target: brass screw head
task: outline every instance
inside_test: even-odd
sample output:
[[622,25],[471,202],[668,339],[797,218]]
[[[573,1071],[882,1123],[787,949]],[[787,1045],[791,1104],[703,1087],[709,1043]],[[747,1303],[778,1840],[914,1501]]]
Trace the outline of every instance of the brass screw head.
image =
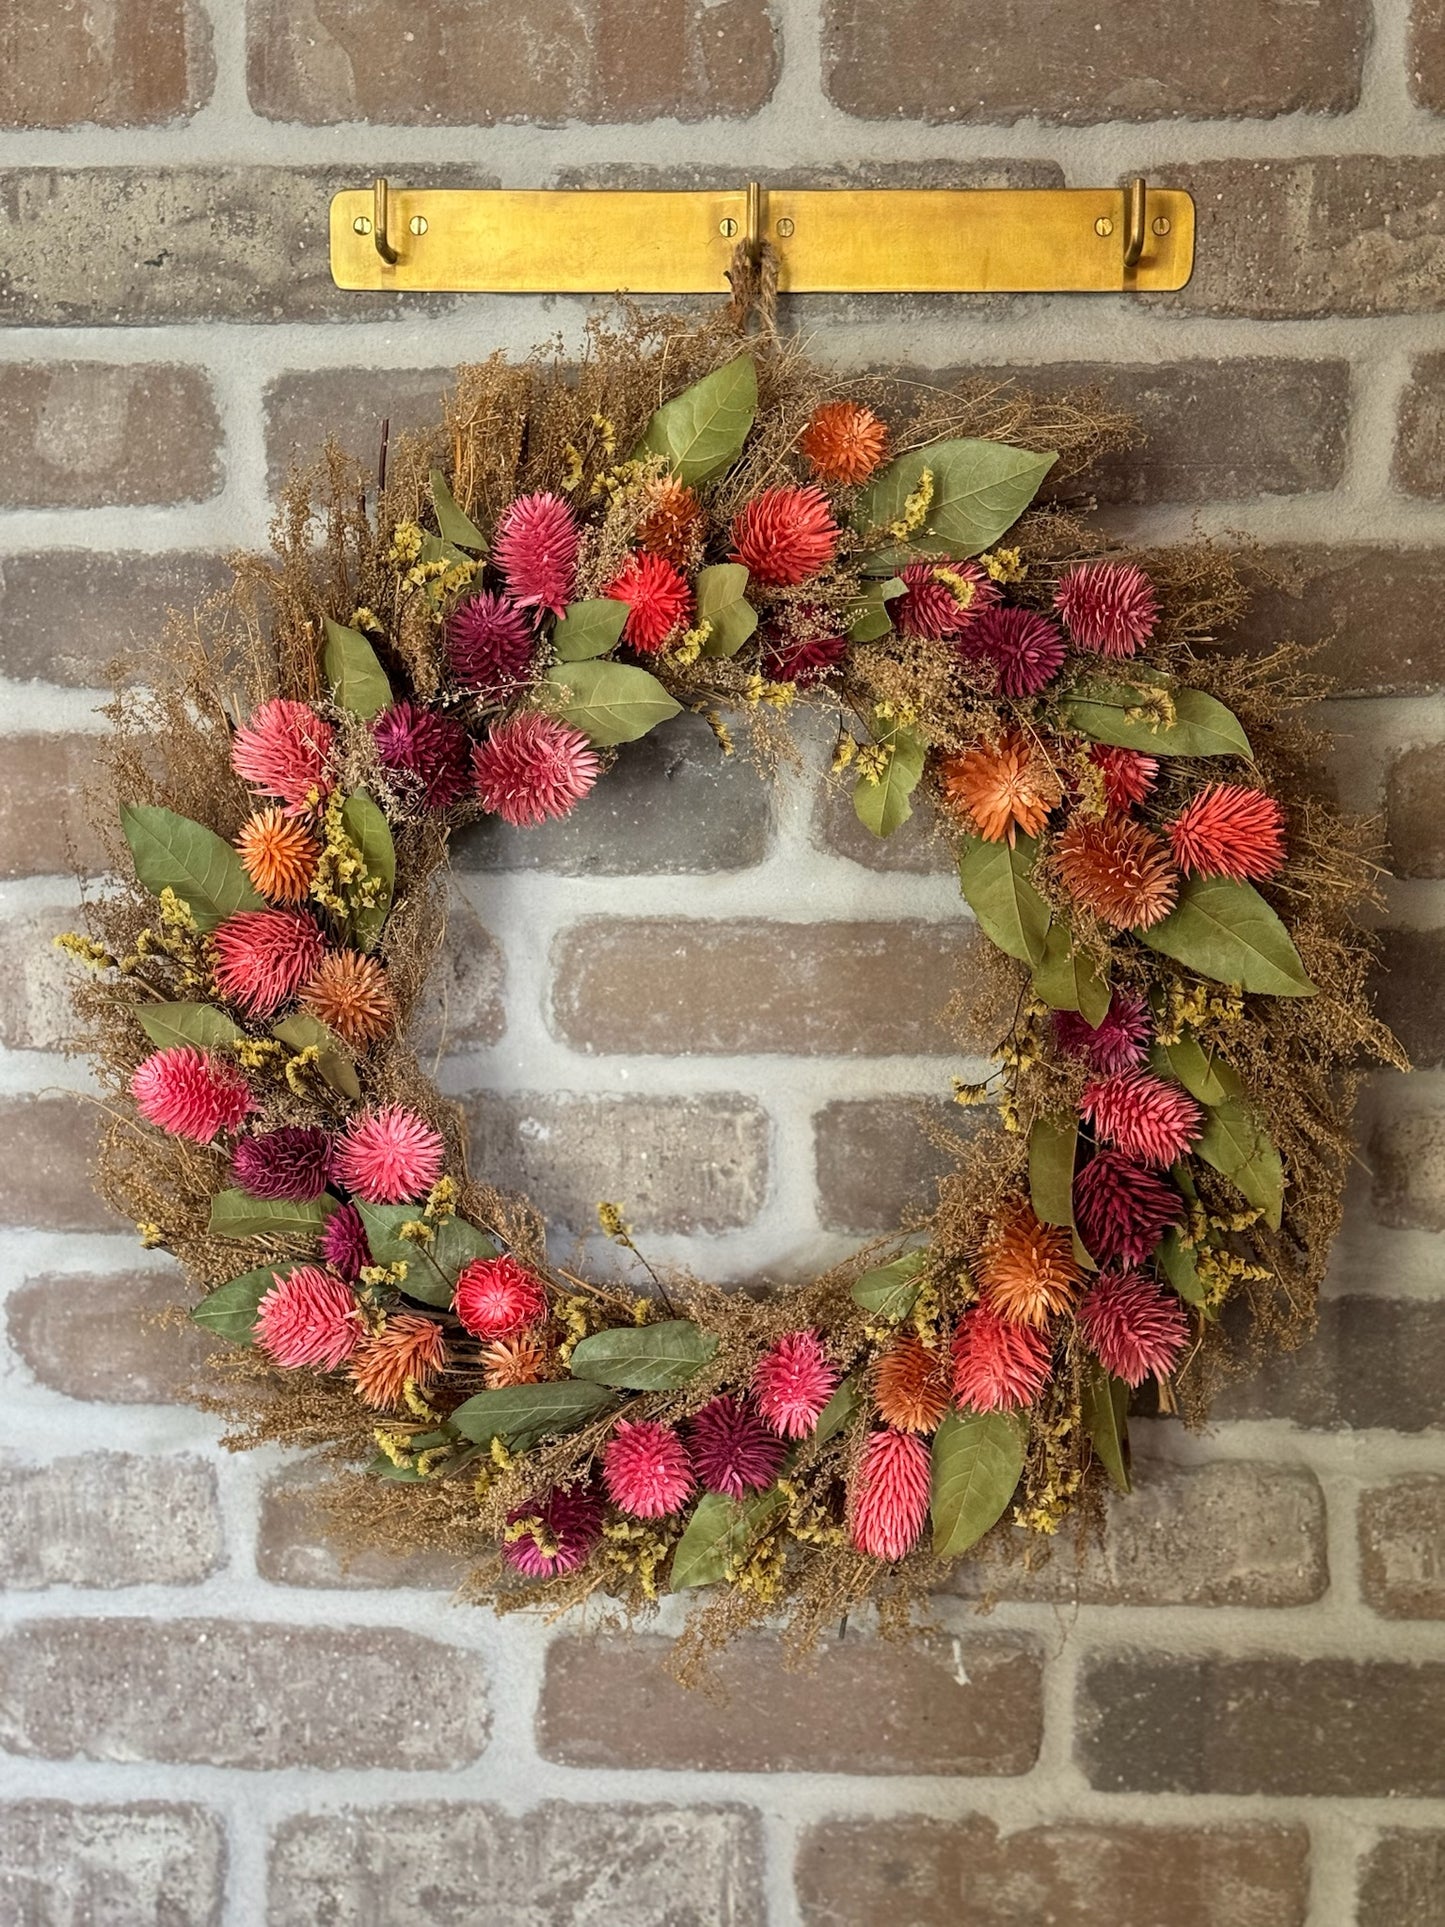
[[1152,230],[1156,236],[1164,237],[1171,231],[1171,224],[1168,218],[1161,215],[1152,222]]
[[719,233],[725,238],[733,238],[737,235],[739,224],[733,217],[724,217],[719,223]]
[[419,236],[424,235],[428,229],[428,223],[425,217],[421,215],[414,215],[409,222],[410,232],[414,235]]
[[795,230],[795,223],[790,217],[781,217],[776,224],[776,233],[783,238],[791,237]]
[[353,221],[353,231],[359,235],[371,234],[372,229],[372,222],[369,216],[359,215]]
[[1114,223],[1108,216],[1099,216],[1094,223],[1094,232],[1103,239],[1112,235]]

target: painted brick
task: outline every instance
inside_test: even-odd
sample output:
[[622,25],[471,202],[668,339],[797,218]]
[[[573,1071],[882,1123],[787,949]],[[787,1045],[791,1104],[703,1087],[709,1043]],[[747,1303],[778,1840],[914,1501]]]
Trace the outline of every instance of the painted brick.
[[32,1758],[185,1763],[264,1770],[285,1768],[417,1770],[460,1766],[476,1759],[487,1741],[488,1721],[484,1676],[479,1661],[461,1651],[395,1628],[301,1627],[228,1619],[158,1620],[30,1620],[0,1637],[7,1697],[0,1711],[0,1745],[13,1754]]
[[1401,1478],[1361,1492],[1358,1510],[1358,1533],[1361,1564],[1361,1590],[1368,1604],[1390,1619],[1445,1619],[1445,1477],[1421,1475]]
[[583,7],[539,7],[514,0],[489,11],[485,34],[457,0],[422,0],[408,13],[408,31],[400,35],[388,0],[350,0],[350,4],[313,7],[301,16],[283,0],[250,0],[248,11],[248,82],[252,107],[267,118],[317,124],[366,120],[392,125],[484,125],[499,122],[639,122],[667,116],[685,121],[755,114],[770,96],[781,58],[778,37],[765,0],[648,0],[641,6],[591,0]]
[[[9,1345],[38,1382],[71,1398],[117,1404],[179,1403],[199,1375],[213,1344],[179,1309],[188,1292],[176,1273],[156,1270],[108,1274],[48,1274],[14,1286],[5,1301]],[[106,1228],[119,1228],[112,1218]]]
[[865,922],[788,923],[759,919],[720,920],[591,918],[565,930],[554,945],[553,1028],[564,1040],[587,1053],[658,1052],[880,1055],[940,1052],[953,1047],[939,1015],[951,989],[979,946],[977,931],[969,923]]
[[1390,1026],[1416,1069],[1436,1068],[1445,1062],[1445,929],[1391,929],[1384,932],[1382,950],[1374,981],[1376,1014]]
[[[1411,495],[1437,500],[1445,498],[1445,353],[1417,356],[1412,363],[1411,377],[1400,404],[1393,472],[1396,485]],[[1445,66],[1445,29],[1442,29],[1442,66]]]
[[1101,34],[1099,8],[1074,0],[1026,0],[1005,12],[981,14],[962,0],[905,0],[885,11],[856,0],[829,0],[824,11],[824,87],[843,111],[867,118],[1011,123],[1026,118],[1074,124],[1193,117],[1266,117],[1287,112],[1338,112],[1355,105],[1370,18],[1361,0],[1350,0],[1303,18],[1283,0],[1236,4],[1192,17],[1172,16],[1170,58],[1161,62],[1156,16],[1123,12]]
[[537,1745],[545,1758],[582,1769],[641,1768],[754,1772],[1011,1775],[1027,1772],[1037,1757],[1042,1725],[1042,1659],[1032,1642],[1012,1636],[970,1633],[961,1639],[932,1634],[898,1645],[859,1634],[823,1645],[811,1670],[788,1670],[780,1642],[750,1635],[718,1655],[708,1693],[680,1687],[663,1671],[668,1642],[652,1638],[560,1637],[549,1646],[537,1721]]
[[0,796],[0,879],[37,875],[94,875],[106,866],[106,851],[95,822],[87,791],[96,774],[94,736],[29,733],[6,737],[8,779]]
[[39,1463],[24,1463],[10,1455],[0,1460],[0,1584],[10,1590],[31,1590],[56,1585],[108,1588],[147,1584],[180,1585],[199,1583],[222,1565],[222,1534],[214,1470],[199,1458],[175,1455],[142,1457],[121,1453],[98,1452]]
[[114,1232],[122,1229],[121,1221],[93,1191],[91,1164],[95,1143],[96,1115],[79,1095],[0,1097],[0,1168],[7,1174],[0,1216],[10,1224],[58,1231],[101,1230]]
[[466,1571],[466,1561],[444,1553],[416,1553],[398,1557],[370,1547],[351,1553],[342,1549],[327,1528],[324,1515],[314,1496],[319,1474],[315,1465],[304,1464],[275,1475],[263,1488],[256,1546],[257,1570],[272,1583],[300,1588],[393,1589],[399,1586],[452,1589],[460,1583]]
[[906,1215],[934,1203],[936,1181],[953,1167],[953,1159],[929,1139],[928,1128],[935,1125],[966,1136],[977,1127],[977,1115],[935,1097],[920,1095],[885,1099],[837,1100],[824,1106],[814,1117],[814,1165],[820,1220],[830,1230],[867,1236],[895,1228]]
[[1090,1784],[1099,1790],[1330,1797],[1438,1797],[1445,1786],[1445,1769],[1436,1740],[1445,1708],[1445,1665],[1327,1659],[1183,1657],[1137,1652],[1094,1654],[1083,1663],[1075,1711],[1076,1757]]
[[0,560],[0,672],[10,679],[94,688],[105,684],[114,658],[162,640],[169,609],[187,613],[231,580],[221,558],[198,552],[102,554],[76,548],[20,553]]
[[0,1804],[0,1915],[18,1927],[217,1927],[221,1917],[226,1857],[224,1832],[219,1817],[198,1806],[145,1801],[122,1805],[78,1805],[56,1800],[25,1800]]
[[1407,60],[1413,98],[1421,105],[1438,113],[1445,112],[1445,0],[1414,0],[1411,12]]
[[500,947],[459,889],[448,891],[446,936],[434,961],[408,1027],[408,1041],[425,1065],[447,1052],[483,1047],[498,1042],[505,1029],[505,962]]
[[769,1122],[762,1108],[744,1096],[712,1095],[689,1098],[593,1096],[541,1093],[516,1097],[485,1095],[468,1100],[472,1169],[500,1188],[526,1193],[553,1229],[595,1232],[598,1200],[619,1201],[629,1222],[642,1231],[689,1234],[727,1231],[751,1222],[763,1204],[769,1177]]
[[1203,1828],[1048,1824],[1004,1833],[982,1816],[942,1820],[904,1814],[877,1820],[825,1820],[804,1832],[794,1877],[803,1927],[874,1927],[889,1921],[916,1927],[1077,1927],[1106,1913],[1112,1927],[1304,1927],[1308,1902],[1308,1835],[1302,1827],[1236,1824]]
[[102,8],[64,0],[38,10],[23,0],[4,0],[0,7],[0,41],[6,52],[6,85],[0,107],[0,126],[11,128],[62,128],[85,122],[115,128],[158,125],[192,115],[209,97],[214,77],[208,17],[196,0],[113,0]]
[[0,364],[0,436],[8,452],[0,494],[0,505],[13,508],[160,505],[205,500],[219,490],[221,429],[211,386],[201,370],[165,364],[74,362]]
[[1390,867],[1396,876],[1434,878],[1445,876],[1445,821],[1438,803],[1445,786],[1445,745],[1427,744],[1406,749],[1392,763],[1387,774],[1386,799]]
[[1398,1228],[1445,1231],[1445,1115],[1417,1111],[1379,1124],[1370,1145],[1374,1213],[1379,1222]]
[[479,1895],[488,1927],[766,1927],[761,1829],[757,1815],[741,1807],[545,1804],[521,1816],[492,1806],[431,1802],[424,1805],[352,1808],[286,1817],[273,1834],[268,1927],[379,1927],[378,1895],[415,1896],[433,1927],[460,1927],[478,1918]]
[[1445,688],[1445,629],[1440,612],[1445,590],[1445,549],[1343,544],[1266,552],[1262,559],[1276,581],[1258,583],[1250,609],[1230,647],[1272,648],[1284,639],[1324,645],[1310,661],[1310,671],[1333,678],[1341,695],[1406,695],[1430,693]]
[[1445,1917],[1445,1831],[1422,1829],[1384,1832],[1370,1849],[1362,1867],[1355,1927],[1440,1927]]
[[383,421],[389,421],[390,438],[440,422],[442,397],[452,380],[451,368],[352,368],[290,371],[267,383],[263,395],[269,485],[274,494],[294,462],[314,459],[330,438],[370,467],[378,459]]
[[1213,1410],[1215,1418],[1287,1418],[1306,1428],[1320,1430],[1380,1428],[1410,1434],[1445,1423],[1440,1387],[1445,1381],[1445,1302],[1365,1297],[1339,1297],[1320,1301],[1318,1330],[1298,1351],[1270,1358],[1254,1376],[1231,1383],[1222,1390]]
[[1107,1605],[1286,1607],[1322,1598],[1328,1583],[1324,1502],[1317,1480],[1307,1469],[1222,1460],[1202,1467],[1135,1462],[1133,1492],[1125,1498],[1111,1495],[1103,1541],[1091,1538],[1076,1550],[1065,1531],[1036,1571],[1025,1571],[1020,1558],[1037,1537],[1018,1530],[994,1554],[957,1563],[949,1588],[967,1596]]

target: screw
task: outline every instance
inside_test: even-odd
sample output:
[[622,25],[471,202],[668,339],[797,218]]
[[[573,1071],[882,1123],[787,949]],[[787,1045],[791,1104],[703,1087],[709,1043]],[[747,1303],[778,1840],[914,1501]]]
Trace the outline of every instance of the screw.
[[724,217],[719,223],[719,232],[723,237],[731,239],[737,235],[739,224],[733,217]]
[[418,236],[424,235],[428,229],[428,223],[425,217],[421,215],[414,215],[408,224],[411,234]]
[[353,220],[353,231],[359,235],[371,234],[372,229],[372,221],[368,216],[360,215]]
[[795,223],[790,217],[783,217],[776,223],[776,232],[781,238],[791,237],[795,230]]
[[1164,216],[1159,216],[1152,222],[1152,228],[1155,235],[1160,236],[1165,236],[1171,231],[1171,224],[1168,218]]
[[1113,222],[1108,216],[1099,216],[1094,223],[1094,232],[1102,238],[1106,238],[1113,234]]

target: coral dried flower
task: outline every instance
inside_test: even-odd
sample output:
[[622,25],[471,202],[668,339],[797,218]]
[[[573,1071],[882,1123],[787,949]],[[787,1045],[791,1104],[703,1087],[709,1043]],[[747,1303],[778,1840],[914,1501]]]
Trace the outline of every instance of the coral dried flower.
[[1090,744],[1089,758],[1102,777],[1106,802],[1110,810],[1121,813],[1144,801],[1152,791],[1159,769],[1158,759],[1130,749],[1100,744]]
[[496,725],[486,742],[473,746],[473,769],[477,794],[484,808],[516,827],[533,826],[549,819],[565,817],[593,788],[600,770],[599,759],[581,730],[538,712],[521,712]]
[[874,1393],[876,1409],[886,1425],[900,1432],[932,1433],[947,1411],[949,1392],[948,1373],[943,1353],[928,1348],[918,1336],[909,1334],[897,1338],[880,1356],[875,1372]]
[[1278,802],[1257,787],[1217,783],[1200,790],[1165,827],[1178,867],[1187,875],[1221,876],[1237,881],[1264,880],[1276,874],[1285,860],[1284,815]]
[[1049,1379],[1052,1359],[1050,1342],[1045,1331],[1008,1320],[983,1304],[965,1311],[956,1330],[952,1346],[953,1398],[962,1407],[980,1412],[1011,1410],[1032,1404]]
[[1101,1263],[1139,1264],[1153,1252],[1166,1230],[1183,1221],[1183,1202],[1178,1193],[1157,1174],[1135,1162],[1116,1149],[1104,1148],[1097,1150],[1075,1179],[1074,1202],[1078,1230],[1088,1252]]
[[373,735],[381,765],[389,774],[394,790],[427,810],[442,811],[459,801],[470,788],[470,740],[464,728],[453,718],[404,699],[387,708],[373,723]]
[[1091,1026],[1078,1012],[1054,1011],[1053,1026],[1060,1047],[1071,1055],[1085,1060],[1095,1074],[1110,1075],[1136,1068],[1147,1059],[1152,1032],[1144,997],[1118,988],[1112,994],[1108,1010],[1098,1026]]
[[1147,929],[1163,920],[1174,907],[1179,882],[1166,845],[1154,833],[1127,817],[1112,817],[1099,822],[1076,820],[1069,824],[1057,840],[1057,859],[1064,884],[1075,901],[1105,924],[1120,929]]
[[781,1439],[766,1427],[750,1401],[725,1394],[706,1403],[690,1420],[688,1432],[692,1461],[704,1489],[736,1499],[771,1488],[778,1476],[786,1449]]
[[292,1369],[307,1367],[329,1371],[337,1369],[351,1357],[363,1336],[359,1307],[350,1286],[316,1265],[301,1265],[284,1277],[274,1273],[275,1283],[259,1301],[255,1330],[258,1346],[277,1364]]
[[857,486],[872,476],[887,452],[888,432],[885,424],[870,408],[852,401],[843,400],[818,404],[799,440],[799,448],[822,481],[844,486]]
[[671,475],[652,480],[647,486],[648,506],[638,526],[637,539],[643,549],[670,562],[683,571],[694,565],[701,550],[702,530],[702,506],[697,494],[691,487]]
[[314,1202],[324,1194],[329,1180],[332,1152],[331,1134],[317,1127],[286,1126],[241,1138],[232,1151],[232,1181],[252,1196],[264,1200]]
[[1009,605],[986,609],[968,629],[959,646],[966,660],[988,662],[995,671],[997,693],[1018,699],[1040,693],[1056,677],[1066,657],[1064,636],[1050,619],[1034,610]]
[[306,899],[320,856],[320,847],[306,827],[277,806],[252,815],[236,837],[236,847],[247,876],[256,891],[274,903],[299,904]]
[[377,959],[352,949],[329,951],[299,993],[299,1002],[347,1043],[361,1049],[389,1034],[394,1024],[394,1009],[386,969]]
[[542,1321],[548,1315],[548,1299],[544,1281],[508,1253],[492,1259],[474,1259],[463,1267],[456,1280],[454,1307],[462,1326],[472,1335],[490,1340],[513,1336]]
[[815,1330],[804,1330],[785,1334],[760,1358],[754,1370],[753,1391],[759,1412],[767,1424],[782,1437],[796,1439],[811,1435],[838,1385],[839,1375]]
[[1191,1333],[1188,1315],[1179,1299],[1159,1286],[1155,1280],[1139,1272],[1106,1270],[1101,1273],[1078,1307],[1078,1325],[1086,1343],[1110,1374],[1136,1387],[1148,1376],[1162,1377],[1173,1369]]
[[504,578],[512,600],[522,608],[533,607],[560,617],[573,596],[581,535],[571,509],[562,498],[546,491],[517,497],[502,514],[495,532],[492,560]]
[[401,1404],[409,1383],[423,1393],[447,1363],[446,1338],[441,1326],[434,1320],[416,1312],[396,1312],[387,1316],[378,1331],[364,1335],[352,1358],[350,1376],[364,1402],[376,1409],[387,1409]]
[[252,1108],[251,1092],[238,1066],[228,1057],[183,1045],[169,1047],[153,1053],[140,1064],[132,1077],[132,1094],[142,1117],[168,1134],[210,1145],[220,1133],[236,1130]]
[[447,660],[452,678],[463,689],[493,701],[514,694],[529,682],[537,636],[527,615],[510,598],[496,591],[484,590],[458,605],[446,625]]
[[367,1203],[400,1203],[422,1201],[441,1175],[446,1152],[441,1135],[414,1111],[400,1106],[392,1106],[355,1116],[337,1143],[333,1174],[346,1189]]
[[828,565],[836,555],[841,534],[826,497],[815,484],[800,488],[769,488],[743,506],[733,524],[734,560],[746,566],[754,580],[772,587],[796,586]]
[[1071,567],[1059,581],[1054,603],[1076,646],[1116,659],[1133,656],[1153,633],[1158,617],[1157,595],[1148,577],[1136,565],[1117,562],[1098,562]]
[[488,1389],[499,1389],[538,1382],[543,1376],[546,1360],[543,1346],[530,1335],[523,1333],[513,1337],[495,1340],[481,1349],[484,1385]]
[[372,1260],[363,1220],[356,1206],[348,1203],[341,1206],[329,1215],[321,1236],[321,1251],[328,1265],[350,1284],[356,1282],[363,1267],[370,1265]]
[[1050,811],[1061,802],[1061,788],[1051,769],[1021,735],[1012,731],[995,744],[980,744],[942,762],[940,774],[947,799],[967,812],[984,841],[1014,843],[1019,830],[1032,837],[1042,831]]
[[683,1442],[671,1427],[653,1420],[619,1420],[602,1453],[603,1478],[610,1498],[619,1509],[637,1518],[662,1518],[676,1511],[695,1490],[694,1474]]
[[1014,1323],[1042,1327],[1051,1315],[1069,1309],[1085,1276],[1074,1254],[1070,1233],[1066,1228],[1043,1224],[1026,1203],[1010,1211],[996,1225],[982,1255],[981,1274],[984,1299],[990,1309]]
[[589,1486],[570,1489],[557,1487],[540,1500],[530,1501],[509,1511],[506,1521],[511,1528],[525,1524],[529,1529],[505,1536],[502,1549],[504,1561],[526,1577],[543,1580],[576,1570],[585,1563],[601,1534],[605,1507],[599,1495]]
[[321,932],[314,919],[298,911],[276,910],[238,912],[222,921],[212,933],[214,983],[221,996],[251,1016],[269,1017],[289,1001],[320,964],[325,947]]
[[690,619],[694,605],[693,590],[677,567],[661,555],[647,551],[629,556],[601,592],[604,597],[627,603],[629,612],[622,631],[623,640],[636,651],[649,654],[661,652]]
[[293,810],[303,808],[329,793],[335,781],[328,767],[334,741],[334,728],[305,703],[276,697],[261,704],[235,736],[232,745],[232,762],[237,774],[252,788],[276,797]]
[[897,633],[910,639],[929,640],[955,639],[963,635],[984,611],[994,606],[1001,598],[1001,589],[975,561],[919,560],[905,564],[899,574],[905,585],[904,592],[887,605]]
[[915,1434],[884,1430],[873,1433],[865,1446],[850,1495],[849,1524],[853,1546],[870,1556],[887,1561],[899,1561],[913,1549],[922,1533],[929,1507],[931,1468],[929,1447]]
[[1145,1070],[1131,1070],[1092,1081],[1082,1092],[1081,1113],[1100,1138],[1145,1165],[1164,1167],[1183,1155],[1199,1136],[1203,1117],[1201,1106],[1178,1085],[1166,1081]]

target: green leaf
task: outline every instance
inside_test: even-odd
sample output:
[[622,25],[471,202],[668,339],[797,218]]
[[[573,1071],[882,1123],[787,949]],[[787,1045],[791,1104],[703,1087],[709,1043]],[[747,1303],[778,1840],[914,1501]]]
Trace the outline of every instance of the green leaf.
[[1205,1290],[1199,1277],[1193,1249],[1184,1247],[1177,1228],[1171,1227],[1165,1234],[1153,1255],[1171,1286],[1183,1300],[1204,1310],[1207,1317],[1212,1315],[1207,1308]]
[[556,624],[553,633],[553,649],[558,661],[574,662],[600,657],[612,650],[619,641],[630,610],[628,603],[614,598],[599,598],[570,605]]
[[691,1320],[675,1319],[639,1327],[621,1327],[598,1332],[580,1341],[572,1352],[570,1370],[575,1378],[627,1389],[647,1391],[676,1389],[688,1383],[717,1350],[717,1337],[702,1332]]
[[354,1062],[344,1044],[330,1028],[310,1012],[298,1011],[272,1026],[272,1034],[297,1053],[314,1046],[319,1052],[316,1067],[325,1082],[340,1094],[355,1102],[360,1101],[361,1089]]
[[260,1200],[237,1188],[230,1188],[212,1197],[209,1224],[210,1235],[237,1240],[252,1237],[318,1239],[328,1218],[338,1207],[338,1200],[329,1194],[318,1200],[303,1203],[281,1200]]
[[1279,917],[1251,885],[1217,877],[1193,877],[1183,883],[1174,910],[1157,925],[1134,932],[1143,943],[1202,976],[1237,986],[1248,992],[1285,997],[1315,995],[1293,942]]
[[558,664],[548,671],[547,680],[565,696],[558,714],[584,732],[596,745],[611,746],[641,738],[658,724],[680,713],[680,706],[653,676],[640,668],[605,660]]
[[570,1433],[618,1402],[604,1386],[569,1379],[488,1390],[475,1395],[450,1414],[450,1422],[463,1437],[484,1446],[499,1437],[516,1449],[525,1449],[545,1437]]
[[168,887],[189,906],[191,915],[201,931],[210,931],[225,918],[237,912],[266,908],[263,899],[252,889],[235,849],[209,828],[166,809],[148,805],[121,804],[121,826],[132,850],[138,882],[157,898]]
[[175,1002],[136,1006],[135,1014],[150,1040],[159,1048],[188,1045],[204,1049],[223,1047],[241,1040],[246,1034],[226,1013],[209,1004],[193,1002]]
[[967,558],[987,549],[1012,526],[1030,503],[1057,456],[1052,452],[1035,453],[992,441],[966,438],[938,442],[902,455],[870,483],[857,500],[851,526],[865,537],[887,538],[890,526],[904,519],[906,501],[917,490],[925,469],[932,475],[932,497],[923,525],[907,540],[882,548],[865,559],[867,573],[887,575],[917,552]]
[[696,1506],[674,1552],[670,1572],[670,1589],[676,1592],[717,1583],[724,1578],[730,1565],[746,1556],[770,1524],[786,1509],[786,1496],[775,1487],[740,1502],[715,1493],[707,1493]]
[[1021,835],[1013,846],[968,836],[959,866],[962,891],[985,935],[1007,954],[1036,969],[1045,961],[1051,913],[1048,905],[1029,880],[1038,848],[1035,839]]
[[850,1376],[842,1380],[821,1413],[810,1443],[818,1444],[826,1443],[848,1425],[859,1407],[860,1397],[856,1377]]
[[1029,1135],[1029,1178],[1032,1209],[1043,1224],[1073,1228],[1073,1182],[1077,1150],[1078,1124],[1076,1117],[1065,1120],[1041,1117],[1035,1120]]
[[1033,973],[1033,986],[1038,996],[1053,1009],[1076,1012],[1096,1029],[1107,1013],[1111,999],[1110,984],[1089,954],[1076,944],[1066,922],[1056,918],[1046,933],[1044,957]]
[[1155,727],[1147,715],[1132,717],[1127,713],[1147,701],[1144,693],[1136,686],[1090,680],[1062,699],[1059,706],[1064,720],[1094,741],[1155,755],[1204,757],[1222,755],[1253,756],[1248,739],[1231,710],[1201,690],[1185,687],[1171,689],[1176,721],[1169,727]]
[[926,758],[926,746],[915,731],[906,727],[896,727],[880,734],[877,740],[892,749],[885,768],[877,782],[860,777],[853,794],[855,812],[863,825],[880,838],[890,835],[912,815],[911,795],[921,778]]
[[1113,1377],[1095,1360],[1086,1361],[1081,1380],[1081,1416],[1094,1450],[1113,1484],[1122,1492],[1130,1492],[1127,1456],[1127,1414],[1129,1387],[1124,1381]]
[[377,1452],[364,1468],[366,1475],[385,1482],[419,1482],[424,1475],[413,1465],[398,1465],[384,1453]]
[[730,468],[740,454],[753,422],[757,405],[756,371],[751,355],[745,352],[671,399],[652,416],[636,454],[661,454],[680,481],[692,484],[708,481]]
[[347,797],[341,812],[342,823],[347,834],[360,851],[369,877],[378,880],[382,887],[375,903],[368,906],[354,905],[349,918],[352,933],[362,950],[375,950],[392,903],[396,870],[396,855],[391,830],[383,812],[365,790],[359,790]]
[[1174,1079],[1198,1101],[1207,1105],[1216,1105],[1243,1094],[1245,1083],[1213,1045],[1205,1045],[1194,1032],[1183,1032],[1177,1041],[1166,1045],[1157,1041],[1150,1048],[1151,1067],[1161,1076]]
[[497,1256],[497,1245],[488,1235],[458,1216],[444,1219],[434,1226],[432,1242],[428,1245],[401,1238],[398,1234],[402,1224],[424,1221],[422,1204],[376,1205],[356,1201],[366,1230],[369,1248],[377,1263],[391,1265],[405,1261],[409,1272],[402,1288],[406,1295],[444,1309],[451,1307],[457,1275],[468,1262]]
[[1271,1230],[1280,1228],[1285,1182],[1281,1157],[1257,1112],[1241,1098],[1231,1098],[1206,1110],[1203,1131],[1193,1147],[1194,1153],[1226,1177],[1251,1204],[1262,1211]]
[[471,519],[461,510],[445,477],[440,469],[435,467],[430,470],[430,488],[433,505],[441,535],[446,541],[463,549],[482,554],[487,552],[486,540]]
[[950,1413],[944,1418],[933,1440],[931,1505],[934,1554],[945,1557],[959,1555],[977,1542],[1002,1516],[1016,1488],[1023,1467],[1028,1437],[1028,1419],[1018,1412]]
[[326,618],[323,668],[337,706],[365,720],[371,720],[392,703],[393,697],[389,680],[372,645],[362,633]]
[[859,595],[849,602],[846,613],[849,619],[848,638],[854,644],[864,644],[879,640],[891,633],[893,626],[885,603],[905,592],[906,585],[901,577],[891,576],[884,579],[867,581]]
[[189,1316],[192,1322],[237,1344],[252,1347],[255,1343],[254,1329],[260,1301],[278,1280],[288,1275],[292,1267],[283,1264],[278,1266],[262,1266],[246,1272],[218,1288],[190,1310]]
[[757,612],[745,598],[749,572],[742,564],[724,563],[702,568],[696,576],[697,618],[710,624],[710,632],[702,648],[703,655],[710,657],[732,657],[755,632],[758,621]]
[[919,1286],[915,1281],[926,1266],[930,1255],[927,1246],[905,1253],[888,1264],[865,1272],[851,1286],[851,1296],[860,1309],[886,1323],[900,1323],[912,1310],[918,1296]]

